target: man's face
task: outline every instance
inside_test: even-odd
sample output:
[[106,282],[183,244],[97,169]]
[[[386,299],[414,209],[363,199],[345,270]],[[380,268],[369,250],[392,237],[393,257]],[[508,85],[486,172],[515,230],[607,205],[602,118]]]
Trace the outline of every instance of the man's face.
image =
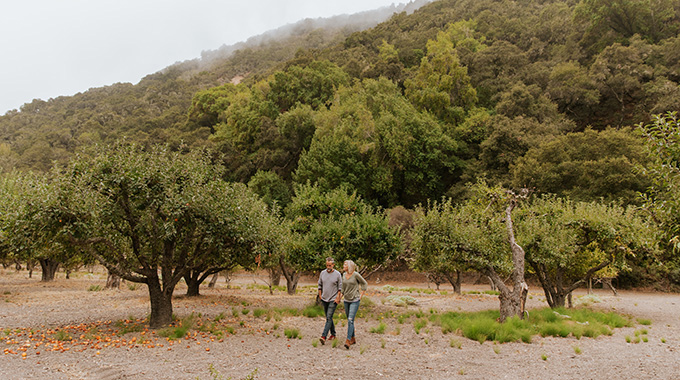
[[326,264],[326,268],[329,273],[333,271],[334,266],[334,262],[327,261]]

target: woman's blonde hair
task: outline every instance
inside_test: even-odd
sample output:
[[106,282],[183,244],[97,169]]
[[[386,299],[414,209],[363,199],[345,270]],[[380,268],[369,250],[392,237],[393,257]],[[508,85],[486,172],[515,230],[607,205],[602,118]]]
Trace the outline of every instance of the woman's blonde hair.
[[350,273],[354,272],[356,268],[356,264],[351,260],[346,260],[345,259],[344,264],[347,264],[348,272]]

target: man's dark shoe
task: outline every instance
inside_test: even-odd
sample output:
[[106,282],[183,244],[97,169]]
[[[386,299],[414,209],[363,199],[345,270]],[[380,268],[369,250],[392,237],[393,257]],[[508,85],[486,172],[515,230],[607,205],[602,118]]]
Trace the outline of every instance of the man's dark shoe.
[[322,345],[324,345],[326,341],[326,337],[324,337],[322,336],[319,340]]

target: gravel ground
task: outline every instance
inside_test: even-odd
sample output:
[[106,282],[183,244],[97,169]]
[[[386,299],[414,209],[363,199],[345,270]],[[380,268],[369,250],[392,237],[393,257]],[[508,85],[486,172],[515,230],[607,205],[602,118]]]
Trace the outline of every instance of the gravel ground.
[[[454,295],[450,287],[442,286],[443,292],[430,292],[424,284],[390,282],[395,288],[416,287],[423,291],[386,291],[385,284],[369,284],[368,296],[374,305],[366,317],[357,319],[357,345],[346,351],[341,340],[337,346],[315,344],[324,324],[323,317],[286,316],[270,318],[253,316],[256,309],[291,308],[301,309],[313,302],[315,291],[311,278],[303,282],[297,295],[291,296],[281,291],[269,292],[261,288],[263,278],[247,274],[234,276],[229,287],[222,281],[213,289],[203,287],[199,298],[176,297],[173,302],[176,316],[181,319],[192,314],[206,320],[222,315],[223,326],[232,326],[234,333],[221,337],[195,330],[180,340],[167,340],[154,331],[142,330],[123,335],[107,333],[117,322],[144,318],[149,311],[146,287],[124,283],[119,290],[91,291],[91,286],[104,286],[104,273],[78,273],[66,280],[61,272],[53,283],[41,283],[37,272],[30,280],[25,271],[0,270],[0,328],[5,331],[0,337],[0,379],[241,379],[251,376],[257,379],[421,379],[528,379],[604,379],[616,377],[635,379],[680,379],[680,295],[623,290],[616,296],[606,290],[595,290],[600,301],[592,304],[593,308],[616,311],[640,319],[651,319],[651,325],[616,329],[613,335],[589,339],[535,337],[531,343],[481,344],[453,334],[442,334],[441,328],[430,324],[416,333],[412,322],[399,323],[392,316],[380,321],[380,312],[403,313],[407,310],[468,311],[497,309],[497,296],[482,294]],[[382,302],[390,295],[410,295],[418,304],[404,308]],[[530,292],[527,308],[545,307],[542,291],[535,287]],[[74,339],[70,341],[41,340],[41,335],[54,336],[60,330],[70,332]],[[626,343],[626,336],[633,337],[642,329],[647,329],[648,342]],[[298,329],[301,339],[287,339],[283,331],[287,329]],[[486,290],[484,286],[463,284],[463,291]],[[387,325],[384,334],[370,333],[382,321]],[[342,336],[347,330],[341,319],[337,332]],[[180,285],[175,294],[181,295],[187,288]],[[82,331],[80,338],[74,331]]]

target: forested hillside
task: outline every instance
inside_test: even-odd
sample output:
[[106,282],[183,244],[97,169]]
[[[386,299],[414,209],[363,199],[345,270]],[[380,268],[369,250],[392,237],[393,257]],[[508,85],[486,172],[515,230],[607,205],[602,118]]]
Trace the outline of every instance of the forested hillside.
[[176,63],[159,72],[148,75],[137,84],[119,83],[104,87],[91,89],[73,96],[64,96],[47,100],[35,100],[22,106],[18,111],[11,111],[0,117],[0,168],[6,171],[13,169],[45,171],[55,162],[63,163],[79,149],[96,144],[106,144],[121,138],[146,143],[170,143],[176,146],[181,141],[189,145],[204,146],[209,136],[209,130],[194,130],[187,126],[186,115],[193,95],[199,90],[246,78],[259,77],[294,56],[299,49],[319,49],[340,43],[351,33],[373,26],[397,12],[411,12],[430,0],[419,0],[403,5],[386,7],[353,15],[344,15],[323,19],[307,19],[251,38],[244,42],[203,52],[201,59]]
[[480,176],[507,185],[537,186],[538,190],[585,199],[615,199],[635,203],[635,193],[649,185],[644,176],[634,173],[634,167],[645,160],[640,141],[626,127],[649,121],[651,115],[677,110],[680,99],[680,7],[673,1],[586,0],[582,1],[508,1],[446,0],[430,3],[412,13],[403,12],[366,31],[350,33],[354,25],[321,29],[309,21],[287,31],[293,34],[282,40],[261,39],[236,50],[227,47],[203,54],[205,59],[179,63],[144,78],[139,84],[117,84],[47,101],[38,100],[0,117],[0,164],[3,169],[43,170],[85,148],[123,138],[144,143],[168,143],[172,146],[210,146],[222,152],[233,180],[248,182],[259,170],[271,171],[286,183],[313,181],[328,189],[344,184],[383,206],[410,205],[447,194],[457,195],[463,183]]

